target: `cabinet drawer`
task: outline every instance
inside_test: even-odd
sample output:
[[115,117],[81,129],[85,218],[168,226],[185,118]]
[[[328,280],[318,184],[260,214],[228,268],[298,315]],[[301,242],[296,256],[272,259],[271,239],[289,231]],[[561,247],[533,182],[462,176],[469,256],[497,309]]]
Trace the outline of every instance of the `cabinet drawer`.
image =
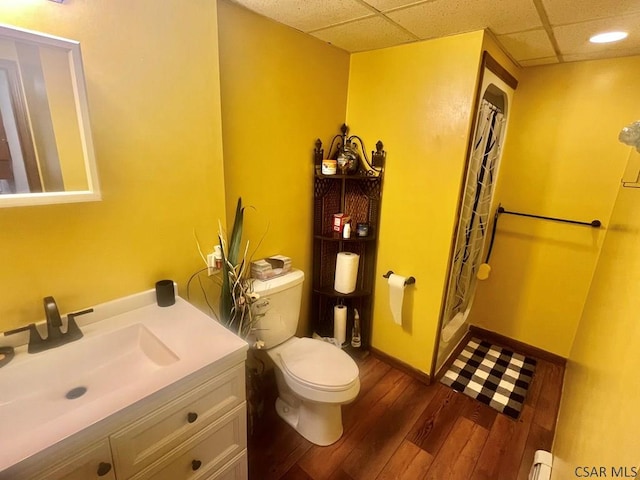
[[164,406],[134,422],[110,437],[114,462],[117,469],[116,473],[118,478],[128,478],[160,458],[178,445],[194,435],[243,402],[245,397],[244,364],[240,364],[227,372],[207,382],[186,394],[168,403]]
[[225,465],[217,472],[210,476],[207,480],[248,480],[247,453],[245,449],[242,454],[235,458]]
[[[156,462],[137,474],[132,480],[203,480],[213,478],[219,478],[218,473],[226,472],[227,463],[232,464],[231,460],[246,452],[246,409],[244,403],[203,429],[190,439],[163,458]],[[229,472],[241,469],[241,461],[236,468],[229,466]]]
[[46,472],[36,477],[29,477],[33,480],[116,480],[111,461],[111,454],[108,439],[105,438],[103,441],[99,442],[51,467],[46,469]]

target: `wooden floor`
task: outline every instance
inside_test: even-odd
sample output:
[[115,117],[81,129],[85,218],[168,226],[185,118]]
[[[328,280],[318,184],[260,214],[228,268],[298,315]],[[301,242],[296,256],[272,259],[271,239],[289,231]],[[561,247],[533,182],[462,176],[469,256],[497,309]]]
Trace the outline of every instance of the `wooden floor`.
[[359,362],[361,390],[353,404],[343,406],[344,434],[339,441],[328,447],[315,446],[302,437],[276,415],[274,407],[275,391],[265,399],[264,411],[249,440],[249,479],[254,480],[284,479],[311,480],[454,479],[518,480],[527,478],[535,450],[550,450],[559,406],[564,369],[562,365],[539,359],[534,378],[519,420],[514,420],[437,382],[427,386],[370,355]]

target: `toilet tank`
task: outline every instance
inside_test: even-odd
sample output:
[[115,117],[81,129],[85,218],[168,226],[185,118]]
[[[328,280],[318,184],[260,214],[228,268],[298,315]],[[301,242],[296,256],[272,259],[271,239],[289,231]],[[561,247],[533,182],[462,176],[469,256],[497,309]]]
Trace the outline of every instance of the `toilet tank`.
[[294,269],[285,275],[262,281],[257,279],[252,280],[253,291],[261,296],[253,306],[253,314],[257,319],[255,326],[255,334],[257,339],[263,341],[265,349],[274,347],[287,340],[295,335],[299,320],[304,272]]

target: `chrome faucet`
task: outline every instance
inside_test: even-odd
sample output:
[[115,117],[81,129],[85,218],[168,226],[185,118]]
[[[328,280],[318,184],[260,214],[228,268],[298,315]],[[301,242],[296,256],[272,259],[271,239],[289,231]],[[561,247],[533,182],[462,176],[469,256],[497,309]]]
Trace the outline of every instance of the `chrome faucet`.
[[44,298],[44,305],[46,321],[47,336],[43,339],[33,323],[28,326],[30,334],[28,349],[28,353],[36,353],[53,348],[80,339],[83,335],[75,320],[76,316],[88,313],[93,312],[93,308],[73,313],[67,314],[67,328],[65,332],[62,331],[63,322],[56,303],[53,297],[49,296]]

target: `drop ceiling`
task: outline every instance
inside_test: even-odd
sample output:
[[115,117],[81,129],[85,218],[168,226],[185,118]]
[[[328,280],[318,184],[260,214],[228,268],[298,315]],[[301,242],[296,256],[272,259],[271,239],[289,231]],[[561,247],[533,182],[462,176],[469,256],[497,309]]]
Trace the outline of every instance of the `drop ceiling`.
[[[523,67],[546,64],[634,55],[640,55],[640,0],[380,0],[231,0],[259,14],[318,38],[350,52],[360,52],[483,29],[491,31],[497,40],[516,63]],[[630,34],[625,40],[611,44],[593,45],[587,40],[594,34],[611,30],[623,30]]]

